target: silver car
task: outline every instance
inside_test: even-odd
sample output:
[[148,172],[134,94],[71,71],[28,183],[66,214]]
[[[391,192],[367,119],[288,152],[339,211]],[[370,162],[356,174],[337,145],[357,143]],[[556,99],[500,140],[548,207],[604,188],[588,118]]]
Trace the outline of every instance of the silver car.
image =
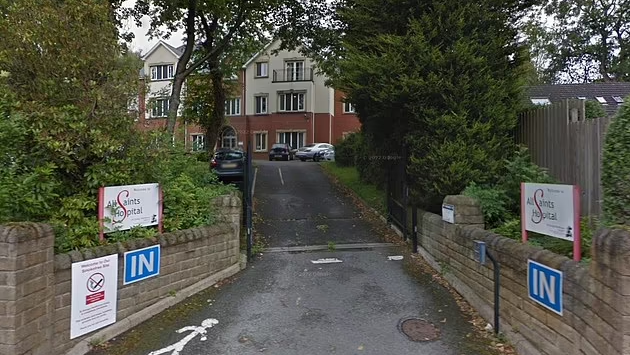
[[313,159],[313,155],[317,152],[324,150],[330,150],[330,149],[334,150],[334,146],[330,144],[326,143],[312,143],[314,144],[309,144],[299,148],[295,156],[302,161],[310,160]]

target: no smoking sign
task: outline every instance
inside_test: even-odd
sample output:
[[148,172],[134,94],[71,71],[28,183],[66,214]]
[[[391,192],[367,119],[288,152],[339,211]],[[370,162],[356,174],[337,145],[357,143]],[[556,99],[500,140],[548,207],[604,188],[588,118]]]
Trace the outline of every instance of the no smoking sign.
[[88,278],[87,284],[87,288],[89,292],[96,292],[102,289],[104,285],[105,279],[103,274],[99,273],[95,273]]
[[104,286],[105,282],[105,278],[103,274],[99,273],[94,273],[88,278],[87,283],[87,289],[91,294],[86,295],[86,305],[101,301],[105,299],[105,291],[100,291]]

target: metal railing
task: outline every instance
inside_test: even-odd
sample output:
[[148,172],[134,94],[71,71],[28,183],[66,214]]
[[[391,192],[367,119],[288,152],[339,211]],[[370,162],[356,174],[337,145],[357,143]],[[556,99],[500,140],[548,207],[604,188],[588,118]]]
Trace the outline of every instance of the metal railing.
[[291,69],[273,70],[272,82],[294,82],[309,81],[313,81],[313,68],[305,68],[301,69]]

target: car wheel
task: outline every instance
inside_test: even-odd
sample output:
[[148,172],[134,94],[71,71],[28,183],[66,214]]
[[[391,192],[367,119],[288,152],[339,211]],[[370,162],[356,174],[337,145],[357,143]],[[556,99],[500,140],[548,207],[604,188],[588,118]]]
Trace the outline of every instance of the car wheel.
[[269,156],[269,161],[270,161],[274,160],[270,157]]

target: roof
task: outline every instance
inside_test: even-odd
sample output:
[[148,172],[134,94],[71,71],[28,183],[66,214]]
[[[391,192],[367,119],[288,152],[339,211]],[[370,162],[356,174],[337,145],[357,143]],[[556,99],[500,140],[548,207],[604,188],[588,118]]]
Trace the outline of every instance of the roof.
[[528,99],[547,99],[553,103],[567,99],[583,98],[589,100],[599,101],[603,106],[608,115],[614,115],[622,104],[615,99],[615,97],[625,100],[630,100],[630,82],[610,82],[606,83],[568,84],[551,85],[551,84],[527,87],[526,91]]
[[279,40],[276,39],[267,44],[262,50],[258,52],[243,65],[242,68],[245,69],[261,55],[265,52],[266,52],[266,50]]
[[182,55],[185,47],[185,45],[179,47],[175,47],[169,44],[162,40],[161,40],[153,46],[147,53],[142,56],[142,60],[146,60],[146,58],[152,54],[155,50],[161,46],[163,46],[166,48],[174,55],[178,58]]

